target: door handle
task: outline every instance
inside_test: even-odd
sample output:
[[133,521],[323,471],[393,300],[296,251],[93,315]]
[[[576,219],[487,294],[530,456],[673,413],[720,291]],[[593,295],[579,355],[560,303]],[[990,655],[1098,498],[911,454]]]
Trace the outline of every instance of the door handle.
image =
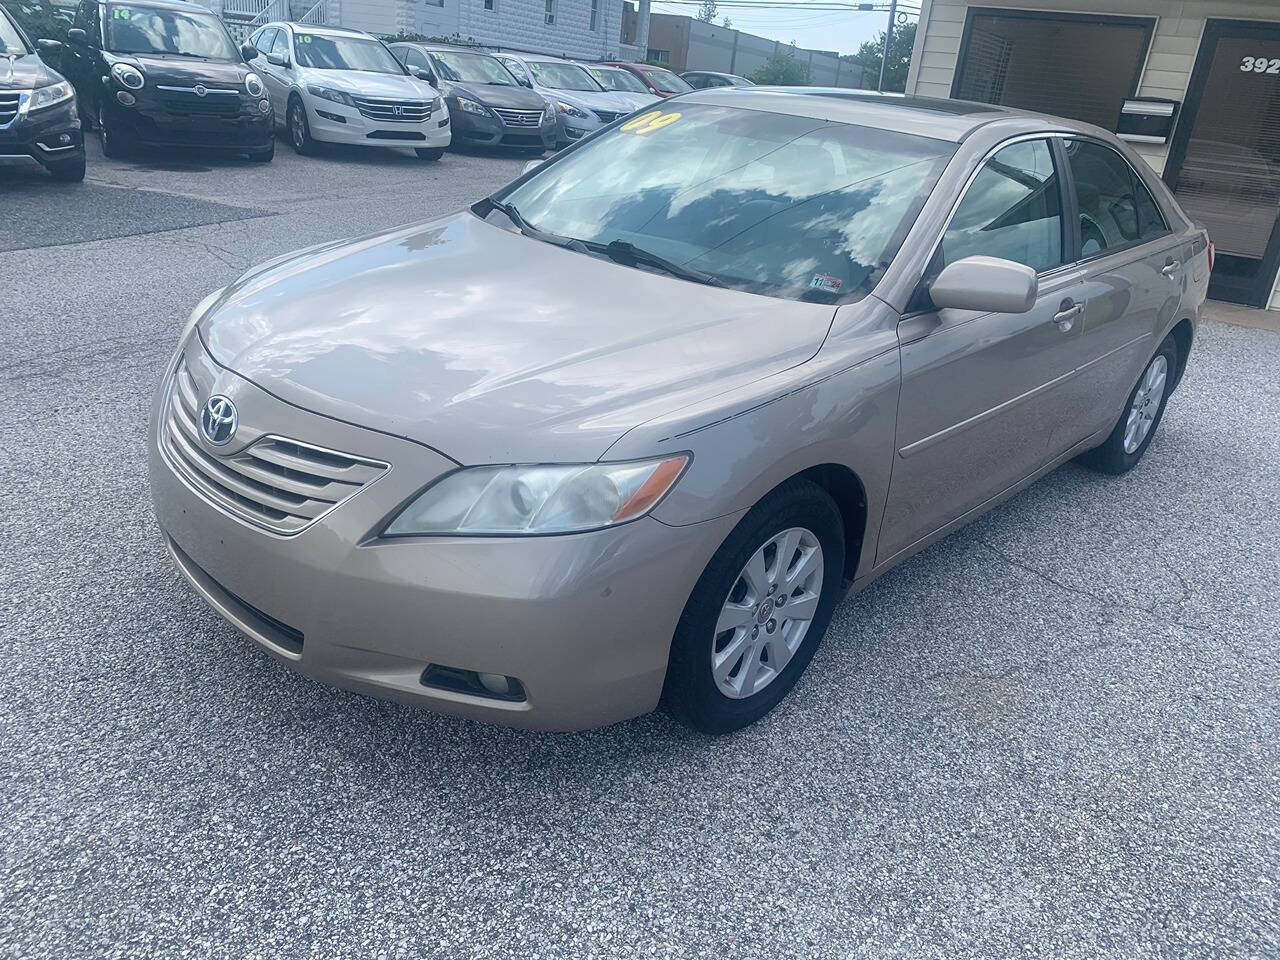
[[1076,317],[1081,313],[1083,305],[1065,299],[1060,306],[1060,311],[1054,314],[1053,319],[1061,332],[1069,332],[1072,328]]
[[1161,270],[1162,274],[1167,277],[1172,277],[1179,271],[1181,264],[1179,261],[1170,259]]

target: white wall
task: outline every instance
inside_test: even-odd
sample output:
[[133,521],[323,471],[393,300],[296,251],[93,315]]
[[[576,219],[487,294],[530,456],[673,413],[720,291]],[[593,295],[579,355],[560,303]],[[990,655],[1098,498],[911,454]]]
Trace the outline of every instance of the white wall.
[[[983,0],[971,6],[1153,17],[1157,23],[1137,95],[1184,100],[1207,18],[1280,20],[1280,0]],[[968,5],[964,0],[924,0],[907,85],[908,92],[926,96],[950,97]],[[1168,150],[1166,146],[1134,146],[1157,172],[1163,172]],[[1280,309],[1280,276],[1270,302],[1271,309]]]

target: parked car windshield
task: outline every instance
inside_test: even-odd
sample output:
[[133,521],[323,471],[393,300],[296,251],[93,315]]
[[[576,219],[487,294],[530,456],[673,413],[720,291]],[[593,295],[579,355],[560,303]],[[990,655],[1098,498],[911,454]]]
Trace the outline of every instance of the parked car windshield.
[[645,75],[656,88],[664,92],[674,94],[688,92],[694,88],[678,75],[665,70],[644,70]]
[[616,68],[588,67],[588,71],[606,90],[632,93],[649,94],[649,90],[644,85],[635,75],[625,70]]
[[0,53],[19,56],[27,55],[29,52],[22,38],[17,31],[16,27],[10,21],[6,12],[0,9]]
[[106,10],[106,42],[108,50],[115,53],[184,55],[219,60],[241,60],[240,54],[220,20],[213,15],[171,9],[109,5]]
[[498,196],[535,229],[600,245],[621,241],[736,288],[788,298],[830,303],[858,298],[871,289],[893,257],[955,147],[951,143],[872,128],[767,112],[683,102],[679,109],[651,108],[535,171],[529,179]]
[[300,66],[319,69],[363,71],[404,75],[405,71],[394,57],[380,41],[363,37],[300,33],[295,36],[296,59]]
[[432,51],[432,55],[445,79],[454,82],[465,82],[498,85],[515,86],[516,82],[512,76],[500,62],[491,56],[483,54]]
[[526,61],[539,85],[554,89],[600,92],[602,88],[585,70],[574,64],[539,61]]

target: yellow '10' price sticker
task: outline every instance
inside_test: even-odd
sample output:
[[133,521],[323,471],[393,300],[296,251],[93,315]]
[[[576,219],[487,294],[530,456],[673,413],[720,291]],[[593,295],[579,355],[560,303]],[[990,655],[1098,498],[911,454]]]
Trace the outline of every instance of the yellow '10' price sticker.
[[629,120],[620,127],[621,130],[637,134],[646,134],[670,125],[680,119],[681,115],[679,112],[651,112]]

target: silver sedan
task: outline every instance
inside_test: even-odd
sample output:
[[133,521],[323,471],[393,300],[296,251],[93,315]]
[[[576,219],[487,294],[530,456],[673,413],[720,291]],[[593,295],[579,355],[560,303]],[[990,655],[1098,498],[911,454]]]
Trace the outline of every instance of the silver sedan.
[[224,617],[289,666],[344,688],[501,723],[566,730],[608,724],[665,705],[702,731],[729,732],[765,715],[793,688],[827,629],[838,600],[1073,457],[1110,474],[1131,470],[1148,449],[1189,358],[1213,249],[1143,162],[1104,130],[994,107],[831,90],[748,88],[689,93],[590,136],[469,209],[445,218],[299,252],[259,266],[197,306],[154,402],[150,466],[156,513],[178,569]]

